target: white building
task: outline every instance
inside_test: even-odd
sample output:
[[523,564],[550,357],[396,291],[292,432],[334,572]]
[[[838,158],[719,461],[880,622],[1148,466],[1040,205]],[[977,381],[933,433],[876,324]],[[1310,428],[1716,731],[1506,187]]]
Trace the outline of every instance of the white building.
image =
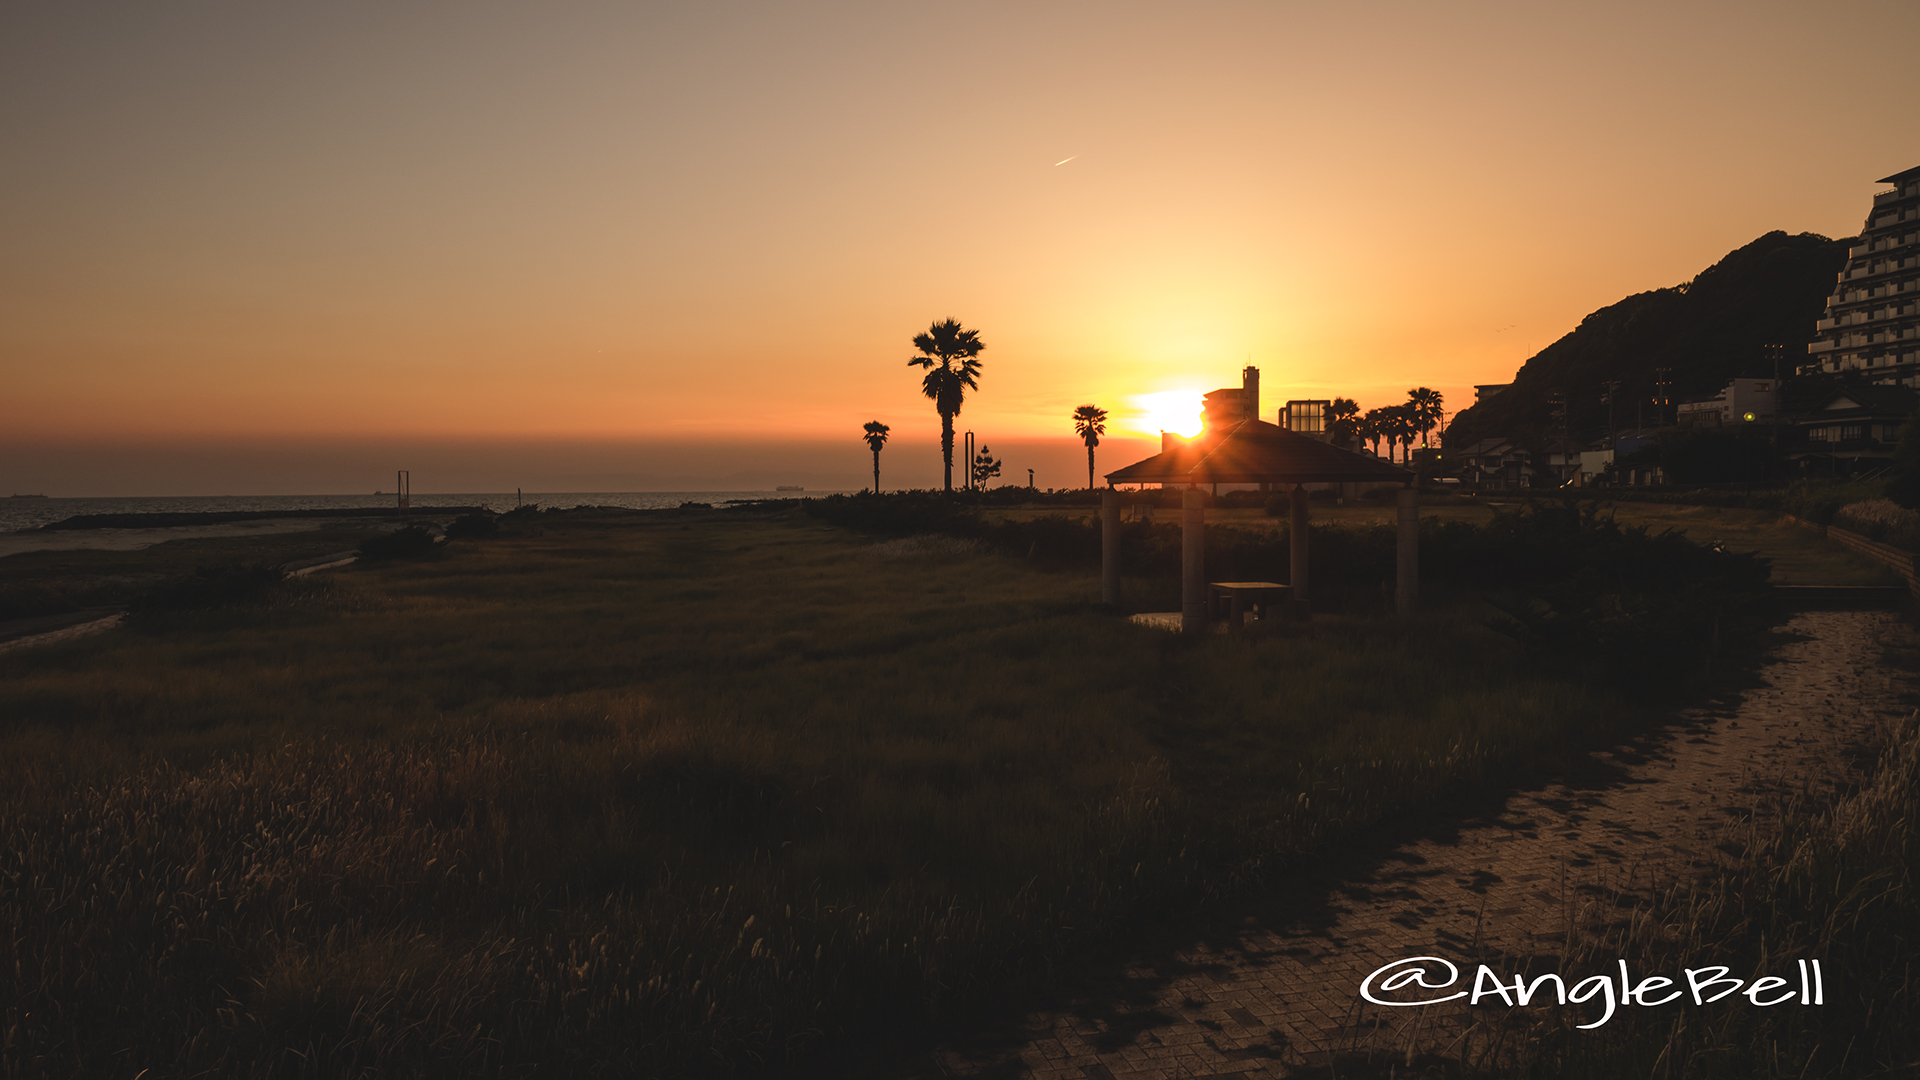
[[1739,378],[1730,381],[1717,396],[1680,402],[1677,409],[1678,423],[1733,426],[1744,423],[1768,423],[1776,417],[1776,383],[1771,378]]
[[1875,195],[1860,238],[1849,250],[1849,259],[1827,304],[1826,316],[1817,323],[1818,339],[1807,346],[1810,370],[1832,373],[1850,370],[1866,371],[1875,384],[1920,387],[1920,170],[1918,166],[1880,180],[1895,187]]

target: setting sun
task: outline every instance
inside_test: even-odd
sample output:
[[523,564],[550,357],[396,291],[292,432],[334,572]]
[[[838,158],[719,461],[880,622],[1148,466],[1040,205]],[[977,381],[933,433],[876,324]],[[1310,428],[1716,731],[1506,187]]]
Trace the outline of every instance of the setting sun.
[[1135,410],[1128,414],[1127,429],[1143,436],[1156,437],[1163,431],[1189,436],[1197,435],[1202,429],[1201,416],[1203,397],[1201,392],[1180,390],[1135,395],[1130,398]]

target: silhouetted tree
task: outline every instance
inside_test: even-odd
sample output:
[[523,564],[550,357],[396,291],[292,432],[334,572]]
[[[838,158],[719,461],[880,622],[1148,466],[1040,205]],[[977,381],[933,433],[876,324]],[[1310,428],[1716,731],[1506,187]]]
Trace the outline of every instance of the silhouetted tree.
[[993,458],[989,447],[981,445],[971,465],[972,473],[972,485],[976,490],[983,489],[986,480],[1000,476],[1002,471],[1002,462],[998,459]]
[[1385,436],[1385,420],[1382,409],[1376,408],[1368,411],[1356,420],[1356,435],[1364,442],[1370,445],[1375,457],[1379,456],[1379,444]]
[[1429,444],[1428,437],[1443,416],[1443,396],[1440,392],[1424,387],[1409,390],[1409,418],[1420,437],[1423,447]]
[[915,336],[911,343],[923,354],[908,360],[909,365],[928,369],[923,384],[923,394],[934,402],[942,421],[942,443],[945,491],[951,493],[954,433],[953,419],[961,410],[966,389],[978,389],[977,378],[982,365],[977,356],[985,347],[978,339],[978,332],[964,329],[958,321],[951,318],[931,325],[929,331]]
[[1335,397],[1327,408],[1327,426],[1330,442],[1345,448],[1359,436],[1359,409],[1357,403],[1350,399]]
[[888,438],[890,427],[876,420],[867,422],[864,426],[865,433],[863,437],[873,454],[874,491],[876,495],[880,492],[879,473],[879,460],[880,452]]
[[1076,433],[1081,437],[1087,448],[1089,468],[1089,489],[1095,488],[1095,448],[1106,429],[1105,424],[1108,414],[1104,409],[1092,404],[1085,404],[1076,408],[1072,416]]
[[1394,461],[1393,447],[1397,441],[1405,446],[1407,455],[1410,455],[1412,441],[1419,431],[1414,420],[1411,403],[1385,407],[1381,410],[1383,431],[1388,447],[1388,461]]
[[1920,508],[1920,411],[1907,418],[1900,430],[1892,461],[1893,473],[1886,485],[1887,496],[1898,504],[1909,509]]

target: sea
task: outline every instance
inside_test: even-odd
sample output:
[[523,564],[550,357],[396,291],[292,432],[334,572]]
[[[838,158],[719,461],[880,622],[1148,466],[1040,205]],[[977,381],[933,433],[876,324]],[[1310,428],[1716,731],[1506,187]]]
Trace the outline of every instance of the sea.
[[[207,496],[81,498],[31,497],[0,498],[0,533],[33,529],[78,515],[168,512],[276,511],[315,509],[366,509],[371,513],[395,511],[397,503],[394,494],[374,495]],[[686,502],[707,503],[718,507],[730,502],[820,497],[844,492],[779,490],[775,491],[728,491],[557,493],[535,492],[512,493],[412,494],[409,505],[414,508],[485,506],[501,512],[523,503],[549,508],[570,508],[584,506],[650,509],[676,508]]]

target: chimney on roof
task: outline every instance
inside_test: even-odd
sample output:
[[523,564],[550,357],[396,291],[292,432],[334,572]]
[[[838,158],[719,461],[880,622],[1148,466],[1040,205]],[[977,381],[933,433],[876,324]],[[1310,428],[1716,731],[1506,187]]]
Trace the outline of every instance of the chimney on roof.
[[1257,367],[1250,365],[1243,369],[1243,409],[1242,416],[1247,419],[1258,419],[1260,410],[1259,371]]

